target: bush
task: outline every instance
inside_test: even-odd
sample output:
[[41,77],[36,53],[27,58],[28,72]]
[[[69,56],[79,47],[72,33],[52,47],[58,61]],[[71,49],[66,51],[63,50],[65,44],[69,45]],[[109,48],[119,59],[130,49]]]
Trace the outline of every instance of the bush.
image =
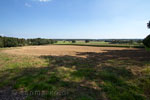
[[85,43],[89,43],[90,41],[89,40],[85,40]]
[[72,40],[72,43],[76,43],[76,41],[74,40]]

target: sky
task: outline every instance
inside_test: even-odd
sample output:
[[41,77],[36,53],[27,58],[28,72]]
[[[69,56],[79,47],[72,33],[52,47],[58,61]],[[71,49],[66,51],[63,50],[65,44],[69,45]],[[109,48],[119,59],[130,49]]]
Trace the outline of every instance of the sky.
[[146,37],[146,36],[150,34],[150,30],[148,30],[146,25],[150,19],[150,0],[0,0],[0,36],[7,36],[23,38],[41,38],[64,39],[128,39],[126,38],[134,39],[138,38],[142,39]]

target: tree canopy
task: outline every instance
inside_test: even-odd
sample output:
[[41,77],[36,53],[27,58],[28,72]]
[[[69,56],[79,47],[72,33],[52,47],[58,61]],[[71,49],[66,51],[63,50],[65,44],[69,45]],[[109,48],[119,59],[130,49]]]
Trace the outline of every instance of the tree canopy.
[[150,28],[150,20],[147,24],[147,27]]
[[[143,43],[146,47],[150,48],[150,35],[148,35],[143,41]],[[147,26],[150,30],[150,20],[147,24]]]
[[148,35],[143,41],[143,43],[146,47],[150,48],[150,35]]
[[0,47],[15,47],[19,46],[32,45],[39,45],[52,44],[56,42],[57,41],[55,41],[51,39],[44,39],[40,38],[30,39],[17,38],[9,37],[4,37],[0,36]]

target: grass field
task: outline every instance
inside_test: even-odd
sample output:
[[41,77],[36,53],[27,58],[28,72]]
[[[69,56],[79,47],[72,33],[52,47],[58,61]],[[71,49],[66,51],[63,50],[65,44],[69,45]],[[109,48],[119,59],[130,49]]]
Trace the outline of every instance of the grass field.
[[102,44],[110,44],[108,42],[100,41],[101,42],[97,41],[90,41],[89,43],[85,43],[85,41],[76,41],[76,43],[72,43],[71,41],[59,41],[55,44],[96,44],[94,45],[99,44],[97,45]]
[[10,48],[0,49],[0,98],[7,98],[4,100],[12,100],[18,98],[22,100],[84,100],[150,100],[150,53],[141,48],[127,48],[105,47],[77,46],[63,45],[48,45],[46,46],[30,46],[15,48]]
[[85,46],[90,46],[103,47],[125,47],[129,48],[133,47],[138,48],[144,48],[143,44],[139,44],[135,42],[132,44],[110,44],[109,42],[99,41],[91,41],[87,43],[84,42],[86,41],[77,41],[74,43],[71,42],[73,41],[56,41],[58,42],[54,44],[57,45],[72,45]]

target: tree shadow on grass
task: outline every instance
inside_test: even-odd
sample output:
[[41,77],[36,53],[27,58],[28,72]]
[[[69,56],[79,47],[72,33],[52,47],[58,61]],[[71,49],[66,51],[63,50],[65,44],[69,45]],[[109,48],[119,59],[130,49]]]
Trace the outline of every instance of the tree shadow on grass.
[[130,60],[145,61],[150,61],[150,52],[149,52],[144,49],[137,49],[133,50],[104,50],[104,52],[102,53],[88,52],[81,53],[77,53],[77,55],[81,55],[83,56],[85,55],[87,59],[90,58],[90,59],[95,58],[100,59],[102,61],[110,59],[117,59],[126,60]]
[[[87,86],[81,85],[80,84],[80,83],[72,81],[64,80],[57,74],[57,70],[51,70],[51,68],[50,67],[46,67],[40,68],[30,67],[32,68],[21,68],[11,69],[5,70],[0,72],[1,73],[0,78],[3,80],[0,80],[0,98],[3,99],[10,100],[12,99],[17,100],[15,99],[24,100],[25,98],[28,100],[42,100],[40,99],[49,100],[103,100],[101,95],[101,91]],[[63,71],[62,74],[65,74]]]
[[[129,66],[133,66],[135,65],[141,67],[145,65],[144,61],[149,61],[150,57],[149,52],[145,52],[142,48],[137,50],[109,50],[102,53],[89,52],[83,53],[77,53],[77,56],[41,56],[40,59],[46,59],[49,63],[47,67],[38,67],[40,68],[35,67],[21,68],[8,69],[0,72],[0,86],[4,88],[9,87],[12,88],[5,92],[11,92],[8,94],[1,90],[2,92],[0,96],[8,97],[12,96],[13,97],[18,97],[12,93],[13,90],[17,90],[20,96],[22,91],[33,92],[32,95],[28,95],[28,99],[30,100],[37,99],[51,100],[104,100],[108,99],[113,100],[144,100],[143,91],[139,87],[132,83],[127,82],[137,77],[130,70],[125,67]],[[35,91],[40,91],[42,95],[35,94]],[[25,97],[27,95],[22,95]],[[82,57],[79,56],[86,56]],[[105,95],[106,92],[106,97]]]
[[[123,98],[125,98],[124,100],[128,99],[137,100],[135,99],[142,100],[145,98],[140,94],[143,94],[143,92],[140,87],[134,85],[136,84],[132,83],[128,83],[128,81],[136,79],[138,74],[134,75],[131,70],[133,69],[127,67],[132,66],[136,69],[136,67],[139,67],[144,68],[145,66],[145,62],[149,62],[150,60],[150,53],[145,51],[144,49],[137,49],[135,50],[108,50],[102,53],[88,52],[83,52],[85,53],[78,52],[76,57],[72,56],[42,56],[42,58],[47,59],[49,59],[51,65],[55,65],[53,67],[55,68],[65,66],[63,67],[69,68],[73,68],[76,70],[70,74],[72,75],[70,76],[75,77],[84,78],[84,81],[86,83],[85,81],[93,81],[98,85],[106,92],[109,99],[119,100],[123,100]],[[84,58],[83,58],[79,56],[84,56]]]

